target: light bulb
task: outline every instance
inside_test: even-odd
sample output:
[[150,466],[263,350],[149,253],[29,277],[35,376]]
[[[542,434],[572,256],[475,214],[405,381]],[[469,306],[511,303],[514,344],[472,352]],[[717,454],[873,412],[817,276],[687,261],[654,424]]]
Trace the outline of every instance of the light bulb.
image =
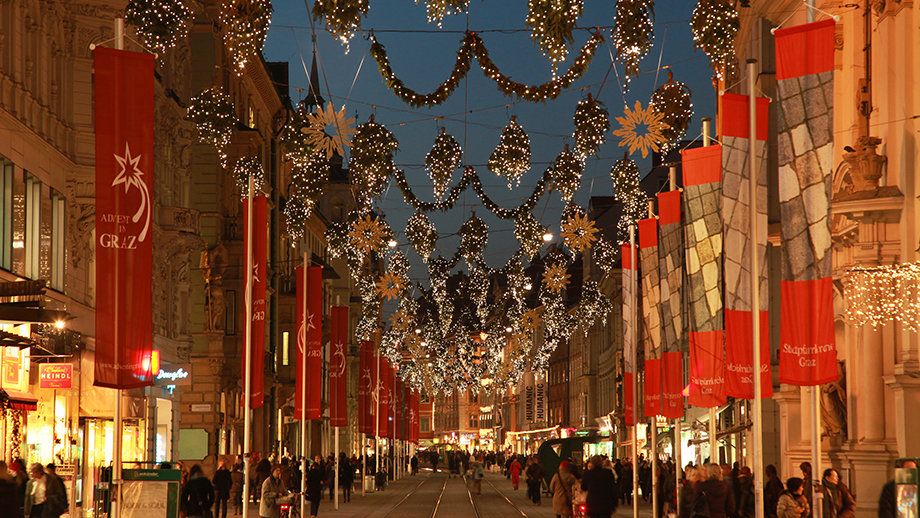
[[528,283],[524,285],[524,290],[526,290],[528,291],[532,289],[532,284],[530,283]]
[[388,246],[391,248],[395,248],[397,245],[398,244],[396,240],[394,239],[392,239],[388,241]]
[[546,242],[548,242],[552,240],[553,239],[553,235],[551,232],[547,231],[543,234],[543,240]]
[[509,326],[510,327],[506,327],[506,332],[511,333],[513,330],[513,328]]

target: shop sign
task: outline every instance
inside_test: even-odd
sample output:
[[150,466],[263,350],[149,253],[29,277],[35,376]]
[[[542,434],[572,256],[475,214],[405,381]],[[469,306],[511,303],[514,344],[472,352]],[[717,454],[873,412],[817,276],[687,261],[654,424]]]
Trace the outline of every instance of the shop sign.
[[39,374],[40,388],[45,389],[72,389],[73,365],[69,364],[41,364],[39,367]]
[[154,384],[158,386],[172,385],[177,386],[188,386],[192,384],[191,374],[192,368],[191,364],[177,364],[163,365],[161,364],[159,372],[154,377]]
[[189,411],[194,412],[211,412],[211,404],[190,404],[189,407]]
[[545,384],[542,380],[536,383],[535,408],[535,422],[546,422],[546,403]]
[[0,353],[3,356],[0,359],[0,368],[2,371],[0,382],[4,388],[14,388],[18,389],[22,378],[21,374],[22,362],[20,351],[17,347],[2,347]]

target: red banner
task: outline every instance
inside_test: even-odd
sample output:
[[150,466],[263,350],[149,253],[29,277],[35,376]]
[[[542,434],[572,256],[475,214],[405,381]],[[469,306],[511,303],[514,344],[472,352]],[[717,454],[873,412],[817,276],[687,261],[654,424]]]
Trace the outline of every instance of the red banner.
[[295,268],[296,276],[296,344],[294,368],[295,372],[295,396],[294,419],[302,419],[303,399],[303,382],[306,369],[306,365],[304,353],[306,338],[306,333],[304,325],[306,284],[303,267]]
[[420,421],[419,417],[420,407],[420,402],[419,395],[416,389],[412,388],[409,397],[409,441],[417,445],[419,441],[419,427]]
[[373,407],[374,369],[374,343],[371,341],[362,341],[360,345],[359,368],[358,395],[358,412],[359,422],[358,429],[359,433],[373,435],[374,431],[373,422],[374,416]]
[[376,433],[381,437],[390,437],[389,430],[390,394],[390,382],[391,376],[389,367],[389,363],[386,357],[380,356],[378,359],[378,375],[376,389],[378,395],[377,400],[377,411],[378,428]]
[[828,19],[817,22],[776,30],[775,35],[776,67],[776,80],[782,80],[830,71],[834,69],[835,63],[834,55],[836,38],[835,31],[835,23],[833,19]]
[[707,408],[720,406],[726,403],[725,388],[725,368],[723,354],[723,330],[703,332],[690,332],[690,368],[689,403],[694,406]]
[[150,364],[153,340],[152,305],[152,206],[154,137],[154,55],[98,47],[94,50],[96,191],[95,225],[96,239],[96,315],[95,386],[128,389],[154,385]]
[[334,427],[342,427],[347,426],[347,355],[348,333],[348,307],[334,306],[331,313],[331,332],[330,336],[331,348],[329,371],[330,411],[330,425]]
[[306,379],[307,385],[305,406],[306,420],[321,419],[323,353],[322,348],[322,326],[323,292],[322,267],[311,266],[307,270],[307,281],[306,302],[307,314],[306,337],[307,365]]
[[664,352],[662,362],[662,388],[661,415],[667,418],[677,419],[684,416],[684,411],[682,391],[683,366],[682,365],[682,353],[678,352]]
[[396,398],[394,426],[395,428],[395,437],[400,440],[404,440],[404,418],[405,414],[404,409],[404,387],[402,379],[398,376],[395,377],[396,385]]
[[634,392],[634,373],[626,371],[628,372],[624,372],[624,392],[625,422],[627,426],[633,426],[636,424],[634,407],[635,403]]
[[722,146],[714,145],[705,147],[695,148],[688,149],[681,151],[682,161],[682,175],[684,186],[700,185],[704,184],[721,182],[722,178]]
[[[244,379],[249,376],[251,387],[250,407],[254,409],[264,405],[264,361],[265,339],[267,240],[267,200],[265,196],[257,196],[253,198],[252,231],[252,283],[251,326],[250,330],[251,342],[250,346],[251,354],[251,374],[243,359],[243,367]],[[244,251],[249,245],[248,213],[249,209],[248,202],[244,199],[243,204],[244,232]]]
[[661,415],[662,373],[662,359],[651,359],[645,361],[645,371],[644,410],[646,418]]
[[[725,392],[727,396],[738,398],[754,399],[752,357],[753,359],[752,328],[752,319],[750,311],[741,311],[725,309],[725,369],[726,375]],[[767,311],[761,311],[759,317],[761,388],[761,398],[769,398],[773,397],[769,337],[769,315]]]
[[832,277],[811,281],[782,281],[781,316],[782,320],[779,371],[779,382],[799,386],[815,386],[834,381],[838,378],[834,329]]
[[[746,95],[726,93],[721,95],[722,108],[721,127],[722,135],[745,139],[749,138],[750,115],[749,111],[750,97]],[[769,111],[770,99],[758,96],[756,103],[757,140],[768,141],[769,123]]]

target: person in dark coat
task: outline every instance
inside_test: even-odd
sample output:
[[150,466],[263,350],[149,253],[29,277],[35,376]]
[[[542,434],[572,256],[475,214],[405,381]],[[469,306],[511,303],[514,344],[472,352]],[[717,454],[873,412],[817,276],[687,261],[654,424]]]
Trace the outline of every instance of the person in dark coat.
[[528,487],[528,495],[536,506],[542,505],[541,498],[541,488],[546,469],[540,464],[538,457],[534,456],[531,463],[530,463],[525,472],[526,480]]
[[255,497],[256,501],[259,501],[261,497],[260,491],[257,489],[262,487],[264,480],[271,476],[272,468],[272,464],[265,456],[255,465]]
[[615,498],[617,482],[613,471],[603,468],[604,462],[602,456],[596,455],[588,462],[588,469],[584,471],[580,487],[587,493],[586,502],[587,513],[590,518],[609,518],[616,509],[617,503]]
[[231,487],[231,497],[234,507],[234,515],[240,515],[242,512],[242,494],[244,487],[244,475],[241,470],[241,466],[237,464],[233,466],[233,470],[231,474],[231,478],[232,482]]
[[708,475],[707,479],[698,485],[699,491],[705,492],[709,504],[710,518],[729,518],[735,513],[735,504],[733,490],[729,483],[723,480],[723,470],[718,464],[710,463],[705,466]]
[[706,480],[708,473],[703,469],[688,464],[684,471],[684,476],[686,481],[680,493],[680,498],[678,504],[678,518],[690,518],[693,509],[693,505],[699,493],[699,486],[702,481]]
[[184,511],[187,518],[200,518],[205,516],[205,512],[210,510],[214,502],[214,489],[211,483],[204,474],[200,465],[194,464],[189,472],[189,479],[183,488],[180,502],[181,508]]
[[23,518],[22,507],[22,494],[15,480],[9,472],[6,462],[0,460],[0,508],[9,514],[9,518]]
[[319,507],[323,492],[323,486],[325,478],[325,473],[322,467],[320,456],[316,456],[315,461],[310,467],[306,475],[307,495],[307,499],[311,502],[310,511],[310,517],[317,517]]
[[633,481],[633,468],[630,462],[624,460],[623,466],[620,472],[619,483],[620,493],[624,504],[629,505],[632,503]]
[[817,490],[824,494],[823,514],[824,518],[854,518],[855,512],[855,500],[845,484],[840,481],[838,473],[832,468],[824,471],[821,485]]
[[[803,474],[802,478],[804,482],[803,491],[803,495],[807,502],[813,502],[813,493],[814,489],[813,484],[813,471],[810,462],[802,462],[799,467]],[[806,513],[800,518],[813,518],[813,510],[809,507]]]
[[417,475],[418,471],[418,467],[419,463],[417,454],[414,454],[410,461],[411,473],[412,476]]
[[768,518],[774,518],[778,515],[776,509],[780,496],[785,489],[783,483],[778,476],[776,467],[771,464],[766,466],[765,471],[767,480],[764,489],[764,494],[765,516]]
[[339,478],[339,483],[343,491],[343,502],[350,502],[352,487],[354,482],[355,470],[347,457],[342,452],[340,455]]
[[739,489],[738,493],[739,497],[736,506],[736,515],[740,518],[754,518],[756,506],[755,504],[754,487],[752,473],[749,467],[745,466],[739,469],[738,477]]
[[228,504],[230,497],[230,493],[233,482],[231,474],[226,465],[226,459],[220,463],[220,464],[212,479],[215,492],[214,518],[226,518],[228,510]]
[[[896,499],[896,490],[895,483],[893,480],[887,482],[883,487],[879,500],[878,507],[878,518],[897,518]],[[917,470],[917,463],[913,460],[903,460],[900,466],[895,466],[896,468],[913,469]]]

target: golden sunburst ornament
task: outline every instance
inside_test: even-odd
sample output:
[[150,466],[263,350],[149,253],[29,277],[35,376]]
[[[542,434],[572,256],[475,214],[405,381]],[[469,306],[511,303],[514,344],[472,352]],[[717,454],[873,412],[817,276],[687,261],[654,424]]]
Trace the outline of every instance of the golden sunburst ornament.
[[562,235],[568,248],[576,252],[581,252],[587,248],[591,247],[593,242],[597,240],[597,236],[598,230],[593,221],[589,220],[586,216],[579,214],[573,216],[562,223]]
[[655,113],[651,106],[643,108],[640,101],[636,101],[633,111],[627,107],[624,112],[624,117],[615,117],[621,126],[618,130],[613,131],[614,135],[621,137],[620,147],[629,146],[630,154],[634,153],[639,149],[642,153],[642,157],[646,158],[650,150],[654,152],[659,152],[659,143],[666,140],[661,134],[671,126],[663,122],[664,113]]
[[383,248],[387,232],[379,219],[372,219],[369,215],[354,222],[352,230],[349,233],[349,239],[352,245],[364,252],[374,251],[378,251]]
[[526,311],[521,317],[521,327],[526,330],[533,331],[537,329],[542,321],[541,316],[541,308],[536,308]]
[[[306,135],[308,145],[312,146],[317,152],[325,153],[327,160],[331,159],[334,152],[338,152],[340,156],[344,156],[344,147],[351,147],[351,139],[356,130],[352,127],[355,122],[355,118],[346,118],[344,104],[337,113],[331,101],[325,109],[321,106],[317,108],[317,113],[306,115],[308,124],[300,130]],[[328,125],[335,129],[335,135],[329,135],[325,130]]]
[[386,297],[387,300],[392,300],[397,298],[404,288],[403,280],[397,275],[390,273],[385,273],[378,281],[376,284],[376,289],[378,294],[381,298]]
[[544,282],[550,290],[557,293],[566,288],[570,275],[566,272],[567,268],[564,264],[556,264],[547,268],[543,273]]
[[411,322],[409,316],[405,313],[401,311],[397,311],[391,315],[390,322],[391,328],[401,331],[404,331],[408,329]]

